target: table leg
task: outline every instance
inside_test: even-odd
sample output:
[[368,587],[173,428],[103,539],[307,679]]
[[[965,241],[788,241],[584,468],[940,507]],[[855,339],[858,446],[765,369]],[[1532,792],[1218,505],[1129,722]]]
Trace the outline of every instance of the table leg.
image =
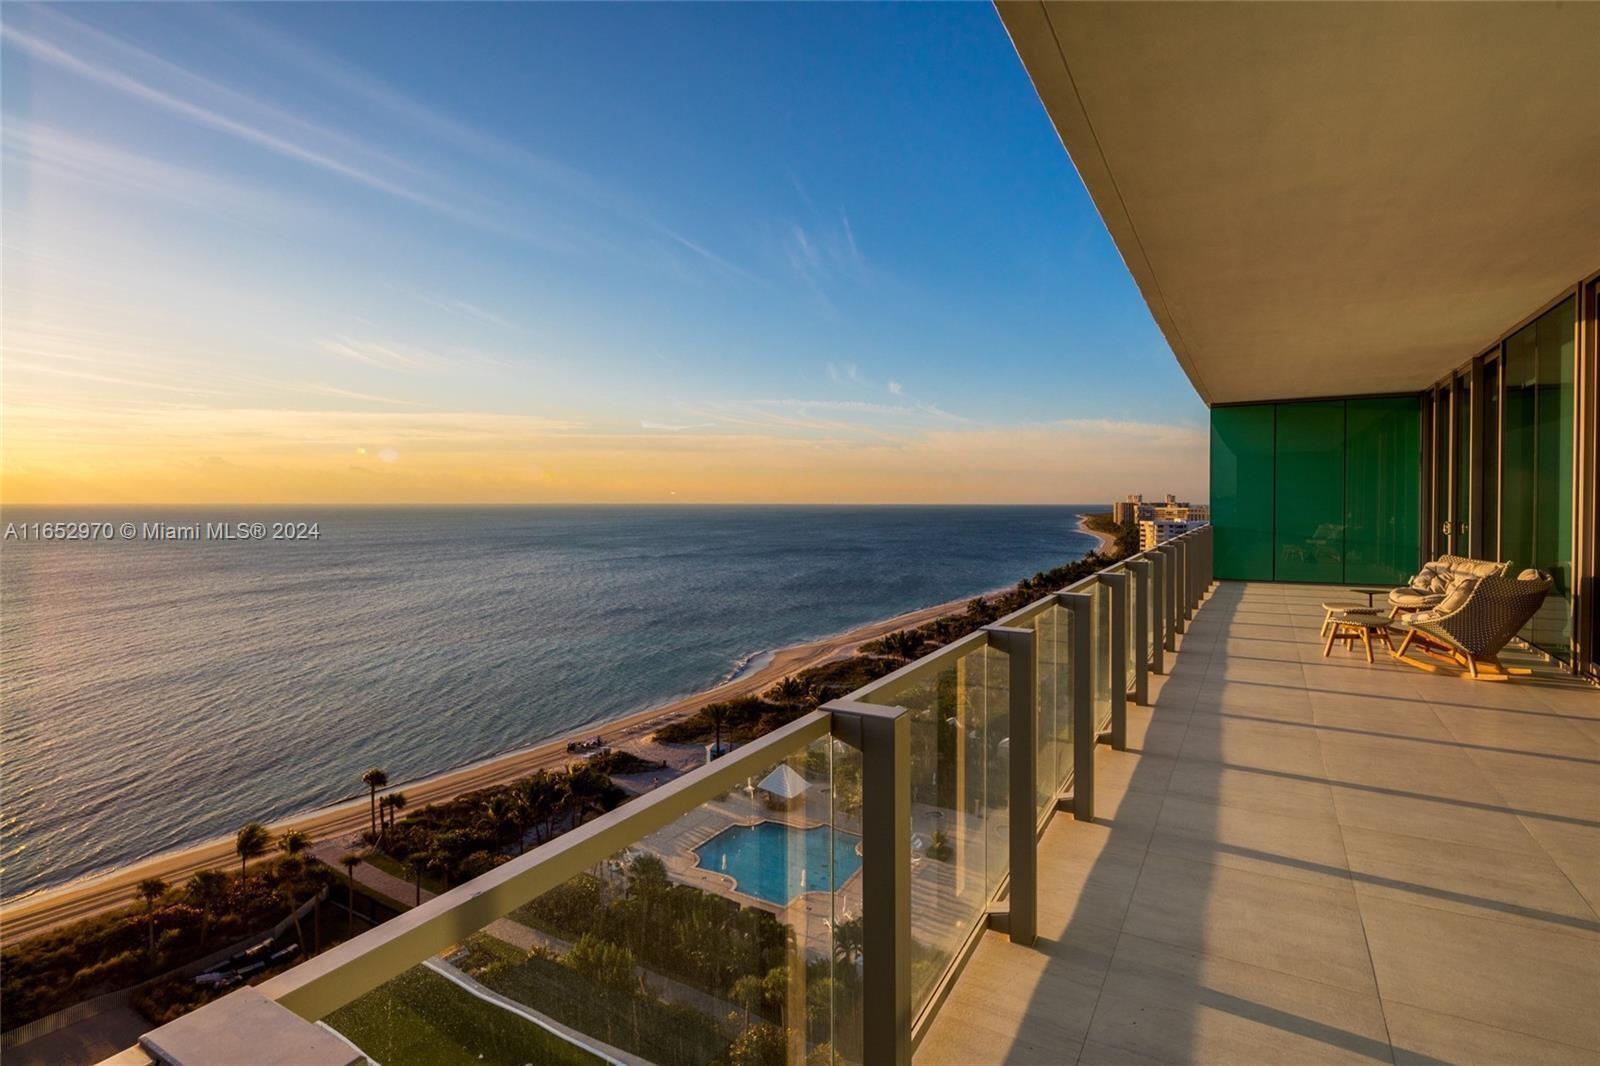
[[1328,657],[1331,653],[1331,649],[1338,637],[1340,627],[1338,623],[1334,622],[1329,632],[1327,641],[1324,650],[1324,657]]
[[1364,646],[1366,659],[1369,664],[1374,662],[1370,632],[1370,627],[1360,626],[1362,642]]

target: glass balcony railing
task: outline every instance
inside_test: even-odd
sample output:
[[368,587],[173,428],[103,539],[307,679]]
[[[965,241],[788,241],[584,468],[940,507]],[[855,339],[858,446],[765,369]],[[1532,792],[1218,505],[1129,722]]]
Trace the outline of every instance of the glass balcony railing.
[[[1203,527],[1042,599],[636,799],[263,983],[256,991],[386,1066],[446,1061],[703,1064],[731,1061],[904,1064],[985,929],[1000,929],[1022,944],[1035,937],[1038,832],[1059,811],[1092,818],[1094,743],[1122,744],[1126,703],[1142,696],[1146,672],[1160,669],[1168,639],[1209,588],[1211,530]],[[171,1024],[227,1024],[228,997]]]

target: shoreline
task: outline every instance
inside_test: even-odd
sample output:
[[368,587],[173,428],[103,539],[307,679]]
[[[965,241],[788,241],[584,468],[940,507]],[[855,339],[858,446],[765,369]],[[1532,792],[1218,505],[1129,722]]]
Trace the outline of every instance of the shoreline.
[[[707,704],[759,693],[791,673],[849,656],[863,643],[964,608],[971,594],[864,624],[839,633],[753,655],[742,670],[712,687],[603,722],[592,723],[554,738],[422,778],[391,782],[385,790],[405,790],[411,810],[452,799],[469,792],[500,785],[538,770],[560,768],[581,758],[566,750],[567,742],[603,734],[609,747],[618,748],[647,741],[658,728],[694,713]],[[177,884],[202,869],[231,868],[238,862],[231,834],[196,843],[49,887],[40,888],[0,904],[0,944],[9,945],[65,924],[134,903],[136,883],[152,876]],[[273,835],[291,828],[306,831],[316,844],[348,837],[369,827],[369,798],[359,796],[266,823]],[[1098,537],[1102,552],[1109,541],[1104,535],[1083,528],[1079,530]],[[992,595],[1012,588],[1008,585],[978,595]]]
[[1079,531],[1097,538],[1099,544],[1095,550],[1104,554],[1114,548],[1116,541],[1116,536],[1087,527],[1085,516],[1080,514],[1078,518]]

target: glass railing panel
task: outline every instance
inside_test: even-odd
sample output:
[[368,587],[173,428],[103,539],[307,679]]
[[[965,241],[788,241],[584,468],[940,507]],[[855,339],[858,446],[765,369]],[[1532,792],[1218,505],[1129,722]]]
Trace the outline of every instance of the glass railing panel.
[[1127,651],[1127,668],[1126,675],[1127,687],[1131,691],[1136,683],[1138,658],[1143,652],[1138,636],[1140,612],[1144,609],[1140,589],[1139,575],[1130,569],[1124,569],[1127,576],[1128,602],[1126,614],[1127,622],[1127,634],[1125,644]]
[[1092,589],[1092,614],[1093,618],[1092,645],[1093,664],[1092,689],[1097,730],[1103,730],[1109,723],[1111,712],[1111,589],[1106,583],[1096,581]]
[[1035,646],[1037,689],[1036,697],[1037,775],[1036,793],[1037,814],[1041,819],[1054,804],[1056,797],[1069,783],[1073,769],[1072,700],[1072,612],[1053,603],[1025,623],[1035,631]]
[[666,1066],[743,1062],[805,1064],[861,1061],[861,768],[858,754],[825,736],[759,770],[710,800],[367,994],[322,1020],[383,1066],[444,1063],[572,1063],[649,1061]]
[[1146,645],[1144,654],[1147,662],[1153,661],[1159,641],[1159,614],[1161,599],[1160,589],[1157,587],[1158,573],[1153,563],[1148,570],[1148,591],[1142,607],[1146,621]]
[[981,638],[951,648],[906,682],[878,687],[865,697],[872,703],[906,708],[910,715],[912,827],[912,1011],[920,1011],[966,940],[986,917],[987,907],[1008,867],[1007,780],[1008,726],[1007,659]]

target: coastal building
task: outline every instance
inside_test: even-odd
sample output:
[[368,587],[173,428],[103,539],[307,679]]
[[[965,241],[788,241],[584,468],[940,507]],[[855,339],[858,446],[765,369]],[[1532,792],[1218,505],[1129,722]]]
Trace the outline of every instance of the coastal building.
[[1147,551],[1162,543],[1180,536],[1205,523],[1183,519],[1175,520],[1163,518],[1138,521],[1140,551]]
[[[581,1046],[598,1061],[708,1061],[737,1041],[742,1061],[952,1064],[1094,1062],[1593,1062],[1600,1053],[1594,990],[1600,983],[1600,813],[1595,809],[1597,582],[1597,344],[1600,340],[1600,5],[1049,5],[1030,1],[998,5],[1024,67],[1176,358],[1210,409],[1212,522],[1041,599],[306,963],[152,1031],[119,1064],[253,1062],[356,1063],[364,1027],[402,1031],[411,1048],[451,1047],[451,1059],[513,1061],[538,1039]],[[1426,561],[1453,553],[1550,573],[1554,588],[1503,662],[1531,674],[1481,684],[1324,643],[1322,603],[1405,582]],[[722,895],[710,908],[639,872],[649,902],[617,915],[706,929],[689,951],[663,952],[662,926],[632,925],[634,954],[594,952],[582,968],[540,954],[561,938],[507,918],[572,886],[567,902],[626,892],[640,855],[659,855],[671,886]],[[769,811],[747,793],[785,764],[807,785],[792,811]],[[739,907],[749,936],[714,939],[711,917]]]
[[1146,502],[1141,494],[1130,494],[1124,500],[1113,502],[1113,521],[1122,526],[1135,525],[1143,521],[1159,520],[1171,522],[1204,522],[1209,520],[1210,508],[1208,504],[1196,504],[1185,501],[1178,501],[1173,494],[1167,494],[1161,502]]

